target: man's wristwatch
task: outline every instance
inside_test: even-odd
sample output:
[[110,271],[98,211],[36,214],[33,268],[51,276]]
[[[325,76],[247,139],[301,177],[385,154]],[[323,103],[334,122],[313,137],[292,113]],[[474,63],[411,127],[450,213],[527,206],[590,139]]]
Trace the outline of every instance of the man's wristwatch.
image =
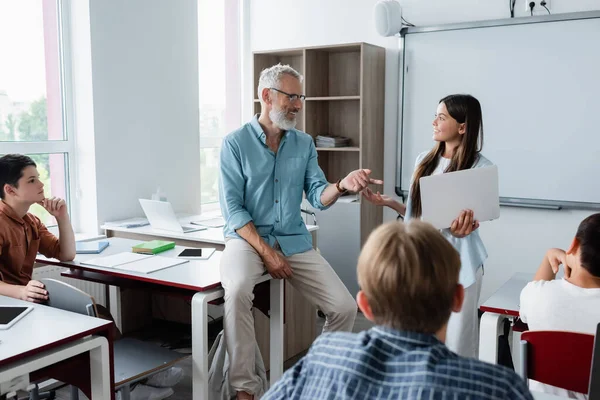
[[346,189],[342,189],[340,183],[341,183],[341,179],[340,179],[335,183],[336,188],[340,194],[343,194],[347,192],[347,190]]

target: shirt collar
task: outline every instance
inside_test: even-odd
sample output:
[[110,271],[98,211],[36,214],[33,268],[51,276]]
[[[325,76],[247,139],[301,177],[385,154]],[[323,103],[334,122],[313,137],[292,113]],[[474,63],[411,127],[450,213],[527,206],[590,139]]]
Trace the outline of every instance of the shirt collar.
[[4,201],[0,200],[0,214],[3,214],[20,224],[24,226],[25,222],[23,218],[19,217],[13,209],[7,204]]
[[[256,114],[252,119],[250,123],[250,124],[252,128],[253,132],[258,139],[266,146],[266,135],[262,127],[258,121],[260,114]],[[284,131],[283,135],[282,136],[282,142],[285,141],[289,131]]]
[[378,325],[370,329],[376,334],[380,336],[384,336],[392,340],[406,342],[410,343],[414,346],[423,346],[444,345],[435,335],[416,332],[395,330],[396,329],[380,325]]

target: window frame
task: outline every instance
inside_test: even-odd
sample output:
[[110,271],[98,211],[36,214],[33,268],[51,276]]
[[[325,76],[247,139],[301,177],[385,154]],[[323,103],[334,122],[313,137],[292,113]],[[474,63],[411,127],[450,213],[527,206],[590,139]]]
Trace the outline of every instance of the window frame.
[[[56,41],[56,48],[59,54],[55,54],[51,57],[57,57],[58,69],[58,83],[61,113],[60,118],[62,125],[62,139],[58,140],[34,141],[8,141],[2,142],[2,154],[64,154],[64,167],[65,197],[71,217],[71,222],[75,228],[77,221],[72,218],[77,215],[77,203],[73,194],[77,192],[75,187],[76,143],[76,136],[72,130],[73,122],[73,89],[71,81],[71,59],[68,28],[69,12],[68,1],[58,0],[42,0],[43,11],[42,15],[44,25],[51,23],[55,24],[56,37],[51,39]],[[45,9],[54,2],[56,17],[54,21],[47,20],[52,16]],[[47,51],[48,46],[46,34],[44,40],[44,50]],[[55,223],[47,227],[56,227]],[[46,100],[50,95],[46,93]]]
[[[225,131],[222,137],[202,136],[202,132],[199,132],[200,152],[204,149],[220,149],[223,137],[230,132],[240,127],[242,123],[243,107],[245,103],[243,94],[243,70],[239,68],[243,59],[244,47],[247,43],[243,40],[249,35],[250,27],[245,14],[250,12],[245,0],[227,0],[224,5],[225,43],[225,59],[226,77],[224,90],[225,94],[225,108],[224,127]],[[217,193],[217,201],[208,203],[201,203],[201,214],[212,213],[220,210],[220,204],[219,193]],[[198,114],[202,113],[201,105]],[[199,35],[199,40],[203,39]]]

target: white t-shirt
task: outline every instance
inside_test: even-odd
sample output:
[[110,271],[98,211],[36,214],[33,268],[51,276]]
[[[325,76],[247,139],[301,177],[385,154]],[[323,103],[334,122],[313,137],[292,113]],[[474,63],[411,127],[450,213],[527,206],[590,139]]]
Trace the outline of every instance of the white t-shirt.
[[435,169],[432,174],[432,175],[436,175],[444,173],[444,172],[448,167],[450,165],[451,159],[440,156],[439,158],[438,156],[438,163]]
[[[528,283],[521,293],[520,298],[520,316],[522,321],[528,324],[530,330],[565,330],[595,335],[597,326],[600,321],[600,289],[589,289],[576,286],[564,279],[558,279],[550,281],[536,281]],[[530,389],[567,397],[584,399],[588,396],[547,385],[544,385],[534,381],[530,381]]]

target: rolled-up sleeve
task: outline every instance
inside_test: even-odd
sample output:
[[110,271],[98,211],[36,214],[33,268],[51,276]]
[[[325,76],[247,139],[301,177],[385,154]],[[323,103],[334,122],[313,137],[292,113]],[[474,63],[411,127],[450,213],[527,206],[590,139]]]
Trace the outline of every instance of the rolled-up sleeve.
[[38,226],[38,234],[40,239],[38,252],[49,258],[59,259],[60,255],[60,243],[59,238],[49,231],[43,223],[35,216],[35,221]]
[[321,194],[329,184],[322,170],[318,164],[318,157],[316,149],[312,140],[310,143],[310,153],[305,174],[304,187],[306,194],[306,198],[313,207],[320,210],[324,210],[330,207],[322,204],[321,199]]
[[220,201],[222,214],[229,227],[234,230],[241,228],[253,220],[244,206],[244,196],[245,180],[243,175],[240,157],[238,149],[227,140],[224,140],[221,148],[220,159],[220,187],[221,195]]

